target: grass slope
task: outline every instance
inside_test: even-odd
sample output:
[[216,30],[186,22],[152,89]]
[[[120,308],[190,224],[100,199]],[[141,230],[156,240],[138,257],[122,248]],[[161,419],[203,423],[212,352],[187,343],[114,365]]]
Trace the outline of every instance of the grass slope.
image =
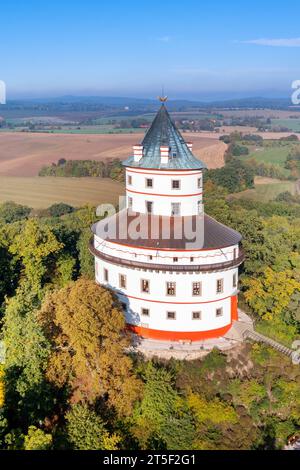
[[269,180],[266,178],[261,178],[257,177],[255,184],[255,188],[246,190],[241,192],[230,195],[230,198],[239,199],[246,199],[255,201],[266,202],[270,201],[275,199],[277,195],[283,192],[288,191],[295,195],[296,189],[295,182],[289,181],[283,181],[275,180],[265,183],[260,181]]

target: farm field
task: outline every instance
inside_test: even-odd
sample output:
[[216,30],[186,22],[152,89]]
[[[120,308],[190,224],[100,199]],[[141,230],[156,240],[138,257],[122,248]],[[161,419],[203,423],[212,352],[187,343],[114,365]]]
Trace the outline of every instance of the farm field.
[[[133,145],[142,140],[142,134],[104,134],[100,135],[74,134],[61,134],[9,132],[1,132],[0,137],[0,176],[36,176],[42,166],[56,162],[61,158],[78,160],[79,159],[91,159],[99,161],[116,158],[125,159],[131,154]],[[224,155],[227,145],[218,140],[219,136],[215,134],[208,137],[202,134],[184,133],[185,140],[193,140],[193,150],[196,156],[203,160],[209,168],[217,168],[224,165]]]
[[105,178],[75,178],[53,177],[6,177],[0,176],[0,203],[11,201],[37,209],[46,208],[55,203],[63,202],[76,207],[82,206],[88,203],[94,205],[98,205],[102,203],[110,203],[117,204],[119,201],[119,195],[124,195],[124,187],[121,183]]
[[272,119],[272,125],[275,126],[284,127],[289,129],[294,132],[300,132],[300,119]]
[[246,190],[238,193],[232,194],[229,197],[232,199],[246,199],[250,200],[255,201],[267,202],[275,199],[277,195],[288,190],[293,196],[296,192],[296,183],[292,181],[280,181],[280,180],[262,177],[255,177],[255,188]]
[[300,112],[292,110],[268,109],[235,109],[237,110],[231,109],[218,109],[217,111],[224,116],[229,117],[258,117],[275,119],[287,119],[292,116],[300,117]]

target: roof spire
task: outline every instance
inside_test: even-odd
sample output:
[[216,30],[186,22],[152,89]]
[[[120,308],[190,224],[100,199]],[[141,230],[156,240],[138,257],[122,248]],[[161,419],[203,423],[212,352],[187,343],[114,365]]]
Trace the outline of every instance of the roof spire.
[[164,90],[164,85],[162,85],[162,91],[161,96],[158,96],[158,98],[161,103],[165,103],[167,101],[168,97],[168,96],[165,95]]

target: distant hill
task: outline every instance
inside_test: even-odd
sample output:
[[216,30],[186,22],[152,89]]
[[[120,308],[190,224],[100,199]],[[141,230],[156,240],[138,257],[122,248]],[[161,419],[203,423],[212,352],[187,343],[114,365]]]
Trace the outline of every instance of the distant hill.
[[[83,105],[85,104],[90,106],[95,105],[101,105],[104,107],[143,107],[153,107],[157,108],[158,101],[153,99],[136,98],[126,97],[86,96],[79,96],[67,95],[62,97],[28,99],[20,100],[9,100],[6,105],[2,105],[1,109],[9,109],[19,107],[35,107],[41,105],[54,107],[54,105],[58,106]],[[201,101],[177,99],[168,101],[168,108],[175,108],[189,107],[205,108],[274,108],[278,109],[283,108],[287,108],[291,106],[291,101],[287,98],[281,98],[247,97],[245,98],[211,101]]]

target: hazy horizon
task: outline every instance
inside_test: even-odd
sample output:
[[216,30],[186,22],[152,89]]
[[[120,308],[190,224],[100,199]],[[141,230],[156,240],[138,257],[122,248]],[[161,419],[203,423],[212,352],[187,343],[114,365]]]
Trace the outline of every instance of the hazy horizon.
[[14,0],[1,6],[1,19],[0,42],[6,46],[1,50],[0,79],[6,82],[8,99],[42,98],[67,95],[88,96],[113,96],[155,99],[163,85],[170,98],[208,101],[247,97],[289,97],[291,93],[291,83],[300,78],[299,53],[300,43],[296,1],[288,0],[282,5],[267,0],[263,3],[257,0],[241,3],[235,0],[224,2],[217,0],[212,4],[203,4],[195,0],[187,0],[183,6],[181,2],[168,0],[162,3],[157,0],[142,3],[135,0],[124,2],[120,0],[108,4],[94,0],[68,2],[55,0],[41,3],[37,0],[22,2]]

